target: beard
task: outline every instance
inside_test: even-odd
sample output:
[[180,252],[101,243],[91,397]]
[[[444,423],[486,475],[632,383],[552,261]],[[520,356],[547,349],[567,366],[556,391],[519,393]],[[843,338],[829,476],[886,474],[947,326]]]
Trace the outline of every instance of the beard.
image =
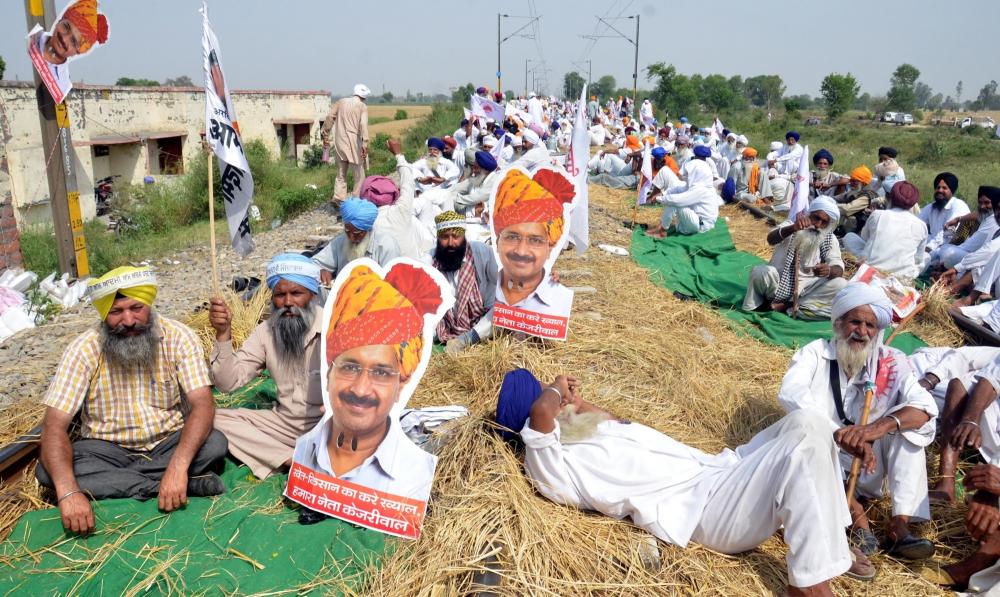
[[977,215],[978,223],[981,224],[989,218],[993,213],[992,209],[983,210],[981,209],[977,211]]
[[838,223],[832,221],[824,228],[819,230],[811,229],[800,230],[795,235],[794,246],[799,255],[800,263],[812,259],[818,252],[823,241],[827,235],[832,233]]
[[595,435],[600,423],[612,419],[607,413],[598,411],[577,414],[575,405],[569,404],[559,412],[556,418],[560,426],[560,437],[562,442],[570,443],[583,441]]
[[437,261],[439,270],[445,273],[457,271],[462,265],[464,261],[467,245],[467,241],[463,238],[461,244],[455,248],[443,246],[439,241],[435,248],[434,259]]
[[273,346],[276,352],[279,362],[288,367],[299,369],[304,369],[305,345],[306,335],[311,328],[315,318],[315,312],[314,307],[317,299],[313,298],[304,308],[292,306],[274,309],[267,321],[268,325],[273,337]]
[[143,365],[153,366],[157,356],[159,341],[157,330],[158,317],[155,310],[151,309],[147,324],[135,324],[131,326],[120,325],[112,328],[105,323],[101,326],[101,341],[102,351],[110,365],[125,368],[131,368]]
[[939,210],[944,208],[950,199],[946,197],[941,193],[935,191],[933,198],[933,204],[935,208]]
[[867,340],[865,344],[859,347],[856,342],[852,342],[852,339],[861,339],[850,334],[846,336],[842,334],[837,325],[835,341],[834,340],[837,360],[840,367],[848,378],[850,378],[857,374],[868,362],[874,348],[875,340],[877,336]]
[[432,170],[436,169],[439,164],[439,157],[432,156],[428,156],[425,161],[427,167]]

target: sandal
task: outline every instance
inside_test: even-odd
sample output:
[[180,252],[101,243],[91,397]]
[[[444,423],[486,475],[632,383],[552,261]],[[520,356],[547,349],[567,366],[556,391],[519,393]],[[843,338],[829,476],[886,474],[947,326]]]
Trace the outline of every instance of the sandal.
[[879,543],[875,535],[871,530],[858,527],[851,530],[849,538],[849,542],[852,547],[856,547],[866,556],[871,556],[879,552]]
[[868,558],[859,548],[851,546],[850,549],[852,557],[852,564],[848,571],[844,573],[846,577],[862,581],[872,581],[877,575],[877,570]]
[[889,556],[900,559],[913,560],[922,560],[927,559],[933,556],[935,552],[935,546],[930,540],[923,538],[919,538],[912,535],[909,535],[893,543],[886,551]]

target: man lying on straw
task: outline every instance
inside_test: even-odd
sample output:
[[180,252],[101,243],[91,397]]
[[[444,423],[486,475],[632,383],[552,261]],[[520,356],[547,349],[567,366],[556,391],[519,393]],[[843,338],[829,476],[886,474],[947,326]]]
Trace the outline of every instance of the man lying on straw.
[[955,471],[960,450],[968,447],[978,449],[986,462],[975,466],[968,471],[964,479],[965,489],[974,492],[965,520],[966,530],[972,538],[979,542],[977,550],[963,561],[941,568],[931,566],[921,570],[921,575],[933,582],[958,590],[984,593],[1000,582],[1000,538],[1000,510],[997,505],[1000,494],[1000,450],[1000,406],[997,401],[1000,384],[1000,358],[978,371],[953,379],[948,387],[945,410],[942,415],[942,430],[940,471],[941,480],[933,495],[949,503],[954,500]]
[[[54,488],[64,527],[77,534],[93,531],[96,522],[88,499],[133,498],[145,500],[158,495],[160,509],[170,512],[186,504],[188,496],[218,495],[226,491],[221,478],[208,470],[226,455],[226,438],[212,428],[214,411],[210,377],[201,345],[193,331],[177,321],[159,316],[152,306],[157,290],[155,275],[149,268],[119,267],[90,283],[89,294],[103,322],[96,328],[84,332],[67,347],[43,402],[48,407],[43,421],[40,461],[35,471],[41,486]],[[68,428],[79,413],[81,439],[71,443]]]
[[505,375],[499,394],[496,419],[506,439],[521,439],[526,447],[525,468],[539,492],[552,501],[586,510],[595,510],[619,520],[630,516],[633,523],[666,542],[685,548],[690,540],[722,553],[735,554],[757,547],[784,526],[790,595],[832,595],[828,580],[842,574],[871,579],[875,571],[865,556],[849,546],[844,530],[851,520],[842,492],[841,467],[831,427],[824,417],[805,409],[792,413],[755,436],[749,443],[713,456],[696,450],[644,425],[619,419],[582,399],[576,378],[562,375],[544,388],[530,372],[520,368]]
[[[935,551],[930,541],[912,535],[909,528],[910,521],[927,521],[930,517],[927,484],[925,447],[933,441],[938,409],[930,394],[920,385],[903,353],[882,344],[882,331],[891,324],[892,307],[882,290],[854,281],[836,295],[832,305],[833,340],[817,339],[795,353],[781,385],[777,401],[790,413],[806,409],[824,416],[842,452],[841,457],[845,470],[850,468],[853,457],[862,457],[863,469],[857,483],[858,493],[867,498],[881,497],[885,478],[892,497],[892,512],[887,541],[888,553],[894,557],[913,559],[929,558]],[[861,505],[851,499],[853,522],[851,540],[869,556],[880,548]],[[870,383],[874,388],[868,424],[861,425],[865,401],[865,388]]]
[[830,316],[833,298],[847,283],[843,276],[844,268],[839,241],[833,233],[839,223],[839,210],[834,200],[826,195],[812,200],[808,207],[808,214],[800,214],[795,222],[785,222],[767,234],[767,242],[776,248],[769,265],[755,266],[751,272],[743,309],[749,311],[763,308],[781,312],[803,319],[824,319]]
[[216,332],[216,344],[210,356],[212,378],[220,391],[228,392],[243,386],[265,369],[269,371],[277,389],[277,401],[273,409],[219,409],[215,415],[215,428],[225,434],[229,442],[229,450],[238,459],[248,465],[255,476],[262,479],[290,464],[296,440],[314,426],[321,416],[322,400],[320,372],[321,335],[323,306],[318,297],[320,268],[304,255],[284,253],[276,256],[268,266],[266,280],[272,292],[272,307],[269,319],[257,326],[238,351],[233,351],[231,327],[232,315],[222,298],[211,300],[210,321]]

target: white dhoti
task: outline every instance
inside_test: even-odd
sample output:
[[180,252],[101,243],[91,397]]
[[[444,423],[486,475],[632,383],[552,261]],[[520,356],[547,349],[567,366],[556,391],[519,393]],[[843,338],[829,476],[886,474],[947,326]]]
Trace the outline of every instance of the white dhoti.
[[864,254],[866,243],[866,241],[857,234],[852,232],[850,232],[845,235],[841,241],[843,247],[855,255],[860,257]]
[[[797,311],[789,314],[805,319],[827,319],[831,316],[833,298],[848,282],[842,277],[829,279],[810,276],[808,280],[803,280],[798,294]],[[747,290],[743,304],[743,310],[750,311],[773,301],[779,286],[779,274],[776,268],[766,265],[754,266],[751,271]]]
[[663,210],[660,221],[661,225],[664,229],[668,229],[674,221],[676,215],[676,220],[675,229],[677,233],[684,235],[692,235],[701,232],[700,218],[691,208],[677,207],[666,205]]
[[955,267],[962,259],[968,255],[968,251],[961,248],[957,245],[947,244],[940,247],[936,250],[936,256],[939,262],[947,269]]
[[315,425],[319,417],[293,421],[273,410],[239,408],[235,409],[216,409],[213,427],[224,434],[229,442],[229,451],[239,460],[247,465],[256,477],[263,479],[270,475],[292,458],[296,440]]
[[841,481],[843,474],[830,420],[807,410],[797,410],[758,434],[747,444],[737,449],[740,460],[737,465],[719,473],[692,540],[715,551],[731,554],[747,551],[763,543],[779,528],[784,527],[784,540],[788,547],[786,559],[790,585],[797,587],[811,586],[841,575],[851,567],[852,559],[844,530],[851,522]]
[[[862,497],[879,498],[883,495],[883,481],[888,477],[888,489],[892,502],[892,516],[907,516],[916,521],[925,521],[930,519],[925,448],[906,439],[901,432],[875,441],[872,447],[876,462],[875,471],[870,474],[863,472],[859,476],[857,488]],[[842,467],[845,472],[849,471],[853,457],[842,451],[840,457]]]

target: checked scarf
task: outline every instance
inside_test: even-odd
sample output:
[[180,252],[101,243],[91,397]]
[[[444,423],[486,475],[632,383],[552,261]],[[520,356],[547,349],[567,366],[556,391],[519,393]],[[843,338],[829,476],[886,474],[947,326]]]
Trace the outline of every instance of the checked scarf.
[[[438,325],[436,333],[440,341],[447,341],[457,337],[471,329],[474,324],[489,310],[489,306],[483,304],[482,296],[479,290],[473,255],[471,247],[467,245],[465,254],[462,264],[457,273],[455,294],[456,298],[455,304],[445,315]],[[440,265],[435,258],[434,266],[440,270]]]

